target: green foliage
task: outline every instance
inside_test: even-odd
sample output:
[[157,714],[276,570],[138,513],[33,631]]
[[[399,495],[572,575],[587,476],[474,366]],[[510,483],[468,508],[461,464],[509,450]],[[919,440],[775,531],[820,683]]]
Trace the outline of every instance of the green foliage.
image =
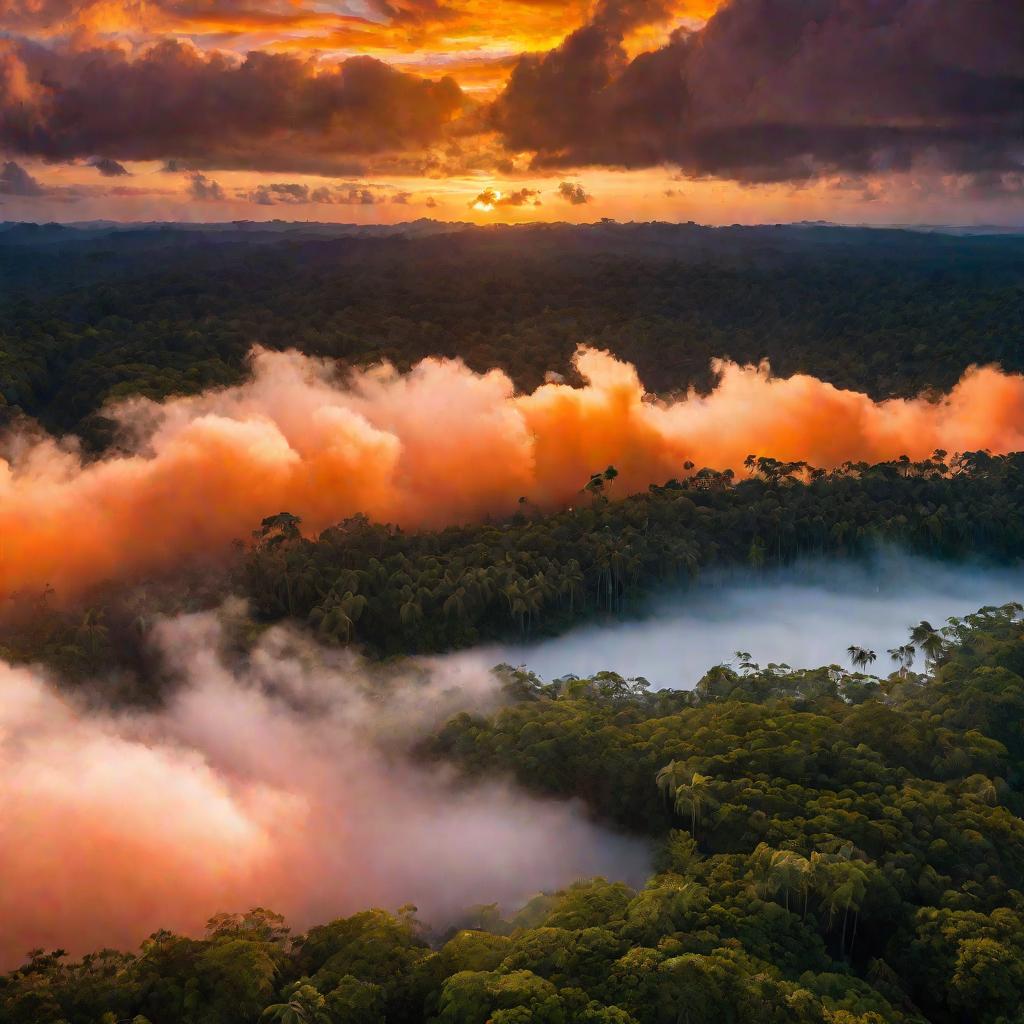
[[[1001,456],[970,452],[949,460],[938,452],[930,460],[848,465],[824,475],[793,464],[778,472],[774,459],[754,458],[752,477],[736,483],[729,475],[703,471],[621,500],[598,499],[561,512],[410,534],[357,515],[311,539],[301,537],[298,518],[285,512],[267,518],[255,533],[255,545],[220,575],[184,571],[177,587],[151,581],[130,588],[98,590],[73,607],[54,605],[51,592],[20,596],[0,622],[0,647],[8,661],[45,661],[67,679],[90,677],[114,664],[146,674],[146,627],[155,615],[215,606],[232,590],[245,592],[258,619],[238,623],[241,648],[267,623],[286,617],[302,620],[322,643],[358,645],[372,655],[442,651],[486,641],[555,634],[587,618],[627,614],[660,588],[686,586],[712,569],[749,566],[751,545],[760,545],[760,565],[781,566],[801,557],[858,556],[887,541],[934,557],[987,556],[1009,562],[1024,552],[1024,454]],[[928,623],[920,623],[894,663],[905,673],[917,658],[932,661],[945,641]],[[607,673],[577,684],[616,693],[623,700],[647,682]],[[716,668],[698,686],[751,687],[757,680]],[[850,679],[848,697],[870,693],[870,678]],[[870,667],[873,653],[854,648],[858,668]]]
[[[745,953],[786,972],[821,971],[831,961],[879,982],[872,1000],[925,1008],[929,1020],[956,1020],[970,1009],[972,1020],[1008,1021],[1024,996],[1019,945],[1024,926],[1024,828],[1020,782],[1024,775],[1024,672],[1024,630],[1018,605],[1011,605],[948,621],[936,634],[927,674],[901,667],[886,679],[869,679],[837,667],[795,672],[780,665],[762,669],[741,652],[742,667],[718,666],[694,693],[636,692],[624,700],[572,679],[540,684],[488,720],[460,714],[437,734],[433,754],[462,764],[467,774],[510,773],[539,794],[583,797],[597,817],[665,839],[656,863],[661,872],[626,908],[622,933],[641,946],[664,947],[666,934],[687,934],[688,952],[703,932],[739,942]],[[698,947],[700,961],[673,960],[673,970],[690,980],[696,970],[711,985],[706,947]],[[832,996],[831,1012],[890,1016],[890,1010]],[[747,997],[743,990],[722,989],[732,1013]]]
[[[942,452],[919,462],[902,460],[871,466],[853,463],[827,474],[763,457],[751,458],[752,477],[736,483],[731,475],[703,471],[617,502],[603,497],[551,515],[517,516],[505,522],[452,527],[438,532],[408,533],[355,516],[311,540],[273,530],[244,561],[242,583],[258,614],[270,620],[288,616],[304,620],[323,642],[356,643],[378,654],[442,651],[483,641],[559,632],[583,618],[626,612],[660,587],[686,585],[714,567],[783,565],[801,557],[857,555],[885,541],[935,557],[982,555],[1011,560],[1024,551],[1024,455],[996,456],[971,452],[949,460]],[[926,658],[938,640],[923,634],[900,652],[900,665],[917,650]],[[855,666],[866,670],[878,655],[851,647]],[[596,685],[612,685],[610,676]]]
[[804,372],[881,397],[952,386],[968,364],[999,362],[1008,370],[1024,370],[1020,309],[1024,306],[1024,251],[1020,239],[820,228],[700,228],[694,225],[543,226],[465,230],[433,238],[318,237],[317,228],[255,231],[252,227],[108,232],[0,233],[0,407],[19,408],[57,430],[79,430],[89,448],[100,449],[114,441],[114,423],[97,412],[105,402],[134,394],[157,398],[238,381],[249,347],[291,348],[360,365],[387,358],[403,369],[426,355],[460,356],[477,370],[504,368],[521,389],[539,386],[548,370],[567,374],[572,353],[580,342],[593,342],[635,363],[647,388],[658,392],[711,385],[710,360],[720,356],[754,364],[767,357],[780,375]]

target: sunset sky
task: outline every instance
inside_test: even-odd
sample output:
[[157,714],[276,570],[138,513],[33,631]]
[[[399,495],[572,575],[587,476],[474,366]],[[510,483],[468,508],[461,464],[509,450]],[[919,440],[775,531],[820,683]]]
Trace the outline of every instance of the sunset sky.
[[527,220],[664,219],[719,223],[816,219],[870,223],[1024,223],[1024,5],[1003,0],[644,0],[108,0],[0,0],[0,219],[77,221],[91,219],[215,221],[270,218],[376,223],[428,217],[484,223]]

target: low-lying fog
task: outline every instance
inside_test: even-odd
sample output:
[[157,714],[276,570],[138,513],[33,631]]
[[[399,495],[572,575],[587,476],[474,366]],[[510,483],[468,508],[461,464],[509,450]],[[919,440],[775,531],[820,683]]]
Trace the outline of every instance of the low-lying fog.
[[893,668],[885,651],[906,642],[909,628],[924,619],[939,627],[949,617],[972,612],[983,606],[1024,600],[1024,568],[1005,569],[939,562],[885,550],[866,562],[815,560],[760,574],[737,572],[708,577],[692,589],[653,600],[642,619],[581,627],[559,637],[532,644],[493,648],[493,659],[527,667],[548,680],[570,673],[582,676],[609,669],[626,676],[645,676],[655,688],[692,688],[710,666],[729,660],[738,649],[750,653],[756,663],[783,662],[797,668],[847,662],[846,649],[852,644],[871,649],[879,655],[872,671],[883,676]]
[[159,927],[200,935],[205,921],[217,911],[269,905],[300,929],[373,906],[417,905],[421,918],[438,928],[457,921],[470,905],[497,902],[512,910],[540,890],[558,889],[581,877],[603,875],[641,884],[649,866],[646,842],[611,833],[588,820],[581,804],[533,797],[506,779],[460,780],[442,765],[424,764],[408,756],[410,746],[458,710],[491,711],[503,700],[497,681],[481,659],[416,659],[391,667],[367,664],[351,652],[324,649],[282,626],[266,632],[244,666],[224,654],[223,629],[233,610],[227,605],[221,612],[167,619],[156,627],[154,642],[176,684],[159,710],[104,709],[77,699],[38,669],[0,664],[0,968],[15,966],[33,947],[61,947],[76,953],[105,946],[132,948]]

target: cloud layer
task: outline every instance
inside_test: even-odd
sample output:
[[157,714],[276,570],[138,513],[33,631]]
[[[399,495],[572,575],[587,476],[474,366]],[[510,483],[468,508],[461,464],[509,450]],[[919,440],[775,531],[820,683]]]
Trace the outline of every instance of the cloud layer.
[[[120,12],[117,32],[134,26],[139,37],[131,45],[107,43],[112,7],[102,3],[15,3],[5,5],[9,25],[35,35],[0,40],[0,145],[11,154],[57,161],[93,157],[100,168],[122,161],[176,160],[190,170],[234,169],[355,176],[372,169],[416,175],[526,169],[547,173],[576,167],[679,168],[686,175],[755,184],[912,172],[969,179],[980,192],[1024,192],[1024,6],[1004,0],[743,0],[693,5],[671,0],[600,0],[586,18],[584,3],[569,4],[559,13],[533,11],[529,4],[506,4],[513,26],[544,14],[546,29],[519,33],[498,17],[481,36],[475,1],[379,3],[368,16],[329,14],[311,5],[263,0],[254,7],[224,0],[202,10],[173,0]],[[208,31],[215,27],[221,40],[267,38],[268,48],[209,49]],[[445,42],[476,22],[475,50],[454,59]],[[91,28],[68,36],[57,31],[62,19],[80,18]],[[499,77],[479,96],[475,91],[483,67]],[[321,43],[303,51],[295,31]],[[694,10],[711,15],[703,23],[689,16]]]
[[721,382],[709,396],[689,394],[665,403],[648,399],[633,367],[603,352],[581,349],[575,362],[587,385],[546,384],[531,394],[517,395],[504,372],[474,373],[457,360],[426,359],[405,376],[386,366],[339,377],[333,364],[293,353],[256,352],[250,380],[239,386],[159,403],[137,398],[108,411],[122,426],[126,453],[83,464],[71,442],[9,438],[7,460],[0,459],[0,595],[52,584],[62,596],[106,579],[127,579],[177,566],[184,557],[224,553],[234,538],[247,538],[263,517],[285,509],[303,518],[306,530],[318,531],[356,512],[408,527],[449,525],[513,511],[520,495],[545,508],[572,503],[591,474],[613,463],[620,470],[615,492],[624,495],[684,474],[684,463],[740,471],[748,453],[833,467],[846,461],[928,456],[935,448],[1003,452],[1024,449],[1024,377],[973,367],[946,397],[876,401],[803,374],[776,380],[766,368],[716,363]]

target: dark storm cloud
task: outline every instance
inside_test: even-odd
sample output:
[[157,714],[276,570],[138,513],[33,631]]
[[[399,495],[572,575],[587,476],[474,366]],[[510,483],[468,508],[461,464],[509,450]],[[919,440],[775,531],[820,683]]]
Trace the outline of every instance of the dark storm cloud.
[[582,205],[588,203],[592,198],[585,190],[582,184],[564,181],[560,183],[558,191],[562,198],[573,205]]
[[382,200],[369,190],[365,188],[352,187],[346,190],[342,190],[336,195],[334,200],[336,203],[349,205],[372,205]]
[[594,7],[590,23],[606,31],[620,35],[631,29],[644,25],[663,21],[670,17],[676,4],[671,0],[600,0]]
[[102,176],[109,177],[128,176],[129,172],[122,164],[115,160],[108,158],[101,158],[90,161],[90,166],[94,167]]
[[275,183],[266,185],[260,185],[247,192],[243,193],[243,197],[260,205],[293,204],[304,204],[312,201],[323,202],[330,202],[330,191],[326,189],[315,189],[318,198],[313,200],[308,186],[296,183]]
[[595,19],[547,54],[523,56],[491,115],[509,149],[534,152],[538,168],[598,164],[630,168],[673,162],[690,174],[722,176],[744,181],[803,180],[823,173],[862,173],[906,169],[923,160],[951,173],[1012,175],[1024,162],[1024,4],[993,0],[941,3],[930,0],[731,0],[698,32],[677,31],[664,47],[628,60],[615,21]]
[[539,194],[538,190],[533,190],[525,187],[507,194],[502,194],[489,187],[481,192],[469,205],[474,207],[478,204],[482,206],[501,207],[520,207],[532,202],[533,205],[541,205],[540,201],[536,198]]
[[20,40],[0,40],[0,144],[9,151],[57,161],[95,154],[114,160],[173,159],[193,169],[213,167],[350,173],[351,155],[422,149],[433,143],[464,102],[461,91],[450,77],[435,82],[397,71],[376,59],[356,56],[336,66],[294,56],[253,51],[241,60],[219,54],[203,54],[186,44],[168,39],[131,60],[118,49],[60,50]]
[[592,24],[573,33],[557,48],[544,55],[526,55],[520,61],[493,109],[494,122],[501,132],[508,148],[514,151],[535,150],[538,164],[571,163],[573,153],[586,149],[589,158],[577,162],[591,162],[593,154],[604,147],[592,137],[601,128],[613,127],[602,109],[607,91],[626,65],[626,55],[618,40],[601,27]]
[[[82,41],[98,36],[61,34],[66,43],[40,43],[10,36],[0,39],[0,147],[12,156],[56,161],[93,158],[101,175],[129,160],[160,160],[182,172],[240,169],[353,178],[376,172],[440,175],[480,170],[510,174],[529,160],[539,171],[596,165],[633,168],[675,164],[687,176],[712,176],[745,182],[806,181],[821,176],[856,178],[920,167],[964,176],[961,185],[980,194],[1020,193],[1024,159],[1024,3],[1007,0],[730,0],[698,32],[679,29],[657,50],[630,56],[622,42],[637,27],[668,22],[675,0],[596,0],[590,20],[549,53],[523,55],[498,100],[488,108],[468,101],[452,77],[433,82],[364,56],[337,63],[288,54],[254,51],[244,57],[201,51],[172,37],[140,52]],[[0,23],[9,29],[52,22],[89,5],[71,0],[0,0]],[[447,18],[448,7],[436,0],[368,0],[369,6],[390,21],[416,23]],[[211,9],[248,11],[242,0],[212,0]],[[158,0],[155,9],[191,12],[195,4]],[[292,7],[283,0],[266,0],[283,17]]]
[[33,176],[18,164],[12,161],[6,161],[0,169],[0,194],[4,195],[22,197],[33,197],[45,194],[45,190]]
[[188,193],[192,199],[199,201],[221,201],[226,197],[221,185],[200,172],[193,172],[189,178]]
[[238,193],[239,197],[259,205],[300,204],[309,203],[335,205],[372,205],[385,201],[383,197],[375,194],[367,187],[352,185],[321,186],[312,188],[304,184],[296,183],[273,183],[259,186]]

